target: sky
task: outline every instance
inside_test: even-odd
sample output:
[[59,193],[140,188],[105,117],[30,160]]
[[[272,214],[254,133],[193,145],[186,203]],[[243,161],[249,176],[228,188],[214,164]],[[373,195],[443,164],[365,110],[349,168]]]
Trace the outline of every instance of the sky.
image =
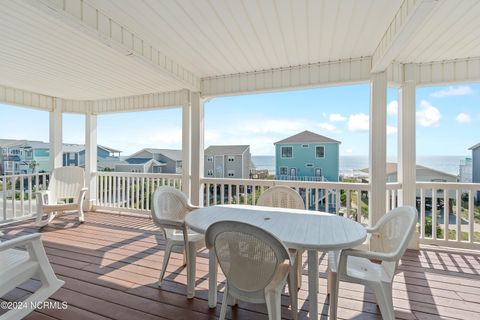
[[[216,144],[250,144],[252,155],[273,155],[275,142],[302,131],[307,130],[341,141],[340,155],[368,155],[368,132],[370,89],[368,84],[356,85],[271,93],[214,98],[205,104],[205,146]],[[480,141],[480,84],[417,88],[417,156],[445,155],[465,156],[470,154],[468,148]],[[103,115],[98,115],[98,143],[123,151],[123,155],[129,155],[145,147],[164,148],[181,148],[181,108],[154,111]],[[48,112],[0,104],[0,138],[37,140],[48,141]],[[398,115],[397,90],[389,87],[387,99],[387,153],[391,158],[397,155],[397,126]],[[63,118],[63,141],[67,143],[84,143],[85,120],[83,115],[65,114]]]

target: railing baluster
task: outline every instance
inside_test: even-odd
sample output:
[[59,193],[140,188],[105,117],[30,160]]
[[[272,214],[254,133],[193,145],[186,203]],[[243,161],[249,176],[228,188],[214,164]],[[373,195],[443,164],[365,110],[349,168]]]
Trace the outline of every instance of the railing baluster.
[[456,233],[455,240],[458,242],[462,241],[461,232],[461,219],[462,209],[461,194],[461,190],[458,189],[457,188],[455,196],[456,195],[455,199],[456,203]]
[[435,241],[437,238],[437,198],[436,189],[433,188],[432,191],[432,237]]
[[329,198],[329,189],[325,189],[325,211],[328,212],[329,212],[330,201]]
[[220,193],[221,197],[220,202],[223,206],[224,202],[224,186],[223,182],[220,186]]
[[20,201],[20,213],[22,217],[24,214],[24,178],[22,175],[20,178],[20,189],[19,193]]
[[228,184],[228,204],[232,204],[232,185],[230,184]]
[[357,222],[361,223],[362,221],[362,216],[361,199],[361,191],[357,189],[356,191],[357,197],[356,196],[357,208]]
[[474,242],[474,227],[475,223],[474,216],[474,194],[473,190],[469,190],[469,199],[468,203],[469,229],[469,242],[472,243]]
[[421,222],[420,220],[421,236],[422,238],[426,238],[425,231],[425,190],[426,189],[422,188],[420,190],[420,206]]
[[444,240],[449,241],[449,202],[448,189],[444,188],[446,189],[443,189],[444,195],[443,199],[444,205],[443,204],[444,222],[444,234],[445,232]]
[[341,199],[341,190],[337,188],[336,190],[335,188],[335,214],[337,215],[339,214]]
[[27,183],[28,181],[28,210],[29,214],[32,214],[32,194],[33,196],[32,189],[32,177],[30,174],[28,177]]
[[12,182],[11,184],[12,194],[12,217],[15,218],[16,218],[16,176],[14,176],[11,178]]

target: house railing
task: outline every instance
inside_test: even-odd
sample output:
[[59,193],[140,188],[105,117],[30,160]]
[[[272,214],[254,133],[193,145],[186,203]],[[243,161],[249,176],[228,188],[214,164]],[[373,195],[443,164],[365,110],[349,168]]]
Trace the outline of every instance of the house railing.
[[102,209],[126,212],[149,213],[151,209],[151,197],[156,188],[160,186],[172,186],[181,189],[181,174],[130,173],[120,172],[96,172],[97,194],[97,199],[95,208]]
[[322,176],[301,176],[281,175],[276,175],[275,178],[276,180],[280,180],[299,181],[312,181],[316,182],[321,181],[328,181]]
[[480,192],[480,184],[476,183],[430,182],[417,182],[417,208],[419,212],[419,233],[421,243],[455,247],[480,249],[480,209],[479,200]]
[[25,174],[0,176],[0,224],[31,217],[36,214],[36,203],[35,192],[46,188],[48,181],[48,173],[36,173],[34,174]]
[[[324,182],[302,181],[274,180],[239,179],[203,178],[201,181],[204,186],[204,205],[208,206],[222,204],[248,204],[252,205],[256,204],[259,196],[269,187],[281,185],[293,188],[299,192],[306,204],[306,208],[310,210],[321,211],[347,216],[363,223],[368,222],[368,195],[370,188],[368,184],[362,183]],[[393,184],[389,186],[389,191],[400,187],[400,184]],[[390,203],[397,204],[396,199]],[[396,192],[392,196],[396,196]]]

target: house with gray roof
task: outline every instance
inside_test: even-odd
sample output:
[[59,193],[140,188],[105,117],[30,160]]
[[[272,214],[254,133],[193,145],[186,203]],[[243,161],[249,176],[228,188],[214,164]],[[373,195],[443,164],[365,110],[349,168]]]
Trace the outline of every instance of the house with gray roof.
[[250,145],[213,145],[204,150],[204,177],[227,178],[235,178],[248,179],[250,174],[250,170],[252,166],[250,149]]
[[[125,159],[129,166],[136,165],[143,165],[147,171],[133,171],[136,172],[144,172],[167,173],[182,173],[182,150],[169,149],[144,148]],[[125,164],[119,164],[115,169],[115,171],[126,172],[130,172],[135,168],[130,167]],[[149,160],[156,160],[150,163]],[[138,170],[137,166],[134,170]]]
[[276,154],[275,160],[276,166],[276,179],[283,180],[321,181],[325,180],[332,181],[338,181],[339,177],[339,146],[341,142],[309,131],[304,131],[274,143]]

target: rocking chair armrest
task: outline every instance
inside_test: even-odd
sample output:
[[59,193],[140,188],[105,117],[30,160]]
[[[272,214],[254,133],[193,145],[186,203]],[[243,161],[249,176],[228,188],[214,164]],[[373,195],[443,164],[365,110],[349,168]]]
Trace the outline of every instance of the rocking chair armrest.
[[35,194],[37,201],[40,200],[42,205],[45,204],[45,196],[49,197],[50,193],[48,190],[38,190],[40,191],[36,191]]
[[5,250],[20,246],[25,246],[33,242],[33,241],[40,240],[40,233],[33,233],[35,234],[31,234],[22,236],[9,240],[0,243],[0,251],[5,251]]

